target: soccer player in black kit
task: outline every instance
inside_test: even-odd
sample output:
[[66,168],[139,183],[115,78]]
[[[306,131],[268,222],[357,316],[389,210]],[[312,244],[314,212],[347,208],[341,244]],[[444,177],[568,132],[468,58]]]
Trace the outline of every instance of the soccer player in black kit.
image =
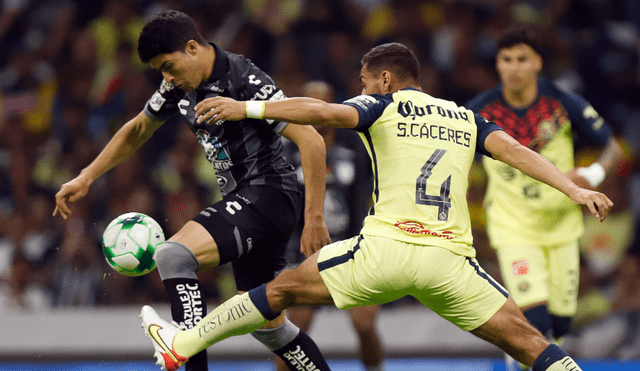
[[[197,124],[195,114],[195,104],[206,98],[221,96],[242,100],[278,100],[286,97],[268,75],[242,56],[227,52],[202,37],[192,19],[182,12],[166,11],[154,15],[144,27],[139,38],[138,53],[142,61],[161,72],[164,78],[160,87],[147,102],[142,112],[122,126],[92,163],[82,170],[77,177],[62,185],[56,196],[56,205],[53,215],[60,213],[65,220],[71,212],[65,201],[74,202],[87,194],[90,186],[96,179],[131,155],[171,116],[179,114],[185,118],[214,168],[223,198],[202,211],[159,247],[155,257],[158,269],[171,303],[172,318],[179,324],[191,329],[206,313],[206,303],[196,273],[200,267],[210,267],[232,262],[237,288],[241,293],[270,281],[285,267],[287,242],[303,209],[305,222],[301,245],[311,253],[331,242],[323,217],[323,201],[325,189],[325,145],[314,128],[270,120],[248,119],[228,123],[212,120],[205,124]],[[302,354],[307,365],[321,371],[330,369],[314,342],[287,319],[283,314],[252,334],[286,362],[291,370],[297,370],[288,353],[293,351],[299,359]],[[306,186],[304,198],[300,189],[293,168],[284,157],[280,134],[298,144],[301,154]],[[158,363],[168,370],[176,369],[185,363],[188,370],[207,370],[206,353],[202,352],[189,359],[165,359],[157,353]],[[148,330],[150,336],[158,334]]]

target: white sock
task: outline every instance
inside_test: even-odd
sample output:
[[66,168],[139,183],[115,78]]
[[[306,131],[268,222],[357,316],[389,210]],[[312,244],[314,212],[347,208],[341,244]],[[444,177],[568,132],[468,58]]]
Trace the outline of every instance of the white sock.
[[248,292],[241,295],[236,295],[214,309],[206,316],[193,328],[189,330],[179,332],[176,336],[173,343],[174,349],[179,355],[189,357],[220,341],[232,336],[241,335],[250,333],[264,325],[268,321],[260,312],[251,300]]

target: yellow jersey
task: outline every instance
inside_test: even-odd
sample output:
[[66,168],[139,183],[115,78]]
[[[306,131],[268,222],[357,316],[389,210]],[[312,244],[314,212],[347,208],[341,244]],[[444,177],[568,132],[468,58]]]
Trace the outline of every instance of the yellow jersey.
[[495,130],[501,130],[499,126],[450,101],[435,98],[417,89],[409,88],[385,95],[362,95],[343,102],[359,109],[360,121],[356,129],[359,133],[370,156],[374,176],[373,205],[365,220],[360,234],[382,236],[414,244],[437,246],[448,249],[458,254],[471,257],[475,257],[468,206],[466,199],[469,171],[477,151],[489,155],[484,148],[484,140],[489,133]]
[[[487,119],[495,122],[522,144],[544,156],[560,170],[566,173],[574,167],[574,141],[591,146],[603,146],[612,135],[611,129],[585,99],[578,95],[563,91],[544,79],[538,79],[538,97],[530,107],[519,109],[511,108],[502,97],[501,85],[481,94],[465,105]],[[555,245],[577,240],[584,232],[583,218],[581,208],[572,202],[569,197],[554,188],[532,178],[504,163],[490,159],[482,159],[488,178],[485,200],[488,235],[494,247],[517,245]]]

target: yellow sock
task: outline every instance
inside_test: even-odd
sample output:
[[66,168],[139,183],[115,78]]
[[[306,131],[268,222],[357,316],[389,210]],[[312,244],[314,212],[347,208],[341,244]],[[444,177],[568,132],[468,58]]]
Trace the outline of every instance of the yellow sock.
[[185,331],[180,331],[176,336],[173,343],[174,350],[180,355],[187,357],[194,355],[214,344],[231,336],[241,335],[250,333],[264,325],[268,321],[255,306],[251,300],[248,293],[240,295],[236,295],[214,309],[193,328]]

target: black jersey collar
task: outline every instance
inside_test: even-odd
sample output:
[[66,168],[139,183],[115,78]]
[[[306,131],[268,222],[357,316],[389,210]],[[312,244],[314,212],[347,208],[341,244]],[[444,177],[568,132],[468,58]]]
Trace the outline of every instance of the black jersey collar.
[[215,44],[210,42],[209,44],[214,47],[215,53],[215,59],[213,68],[212,73],[209,79],[213,81],[220,79],[228,70],[229,61],[228,59],[227,52],[222,49]]

